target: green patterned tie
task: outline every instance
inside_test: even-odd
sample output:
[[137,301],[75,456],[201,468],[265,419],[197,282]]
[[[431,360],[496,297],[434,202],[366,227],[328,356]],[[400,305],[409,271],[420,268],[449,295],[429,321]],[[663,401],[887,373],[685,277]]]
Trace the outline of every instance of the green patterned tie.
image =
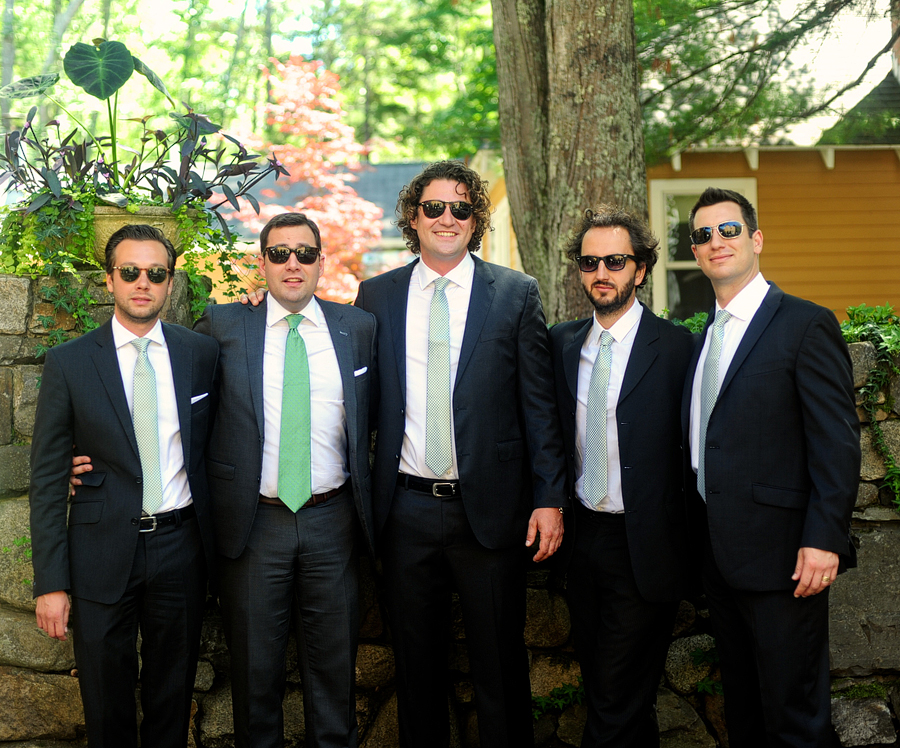
[[290,326],[285,350],[279,458],[278,491],[279,497],[293,512],[298,510],[311,498],[311,440],[310,389],[309,366],[306,348],[298,327],[304,317],[299,314],[292,314],[285,317]]
[[716,315],[713,326],[709,349],[704,363],[700,393],[701,404],[700,425],[698,448],[698,471],[697,476],[698,492],[706,502],[705,471],[706,435],[711,412],[717,399],[719,386],[719,362],[724,336],[724,326],[731,317],[730,313],[724,310],[719,310]]
[[436,476],[442,476],[452,467],[450,354],[449,307],[445,291],[450,281],[442,277],[434,281],[435,288],[430,307],[427,361],[426,424],[426,465]]
[[599,508],[608,491],[607,409],[607,394],[611,370],[613,336],[607,330],[601,331],[600,346],[592,370],[587,399],[585,446],[583,464],[584,481],[583,488],[584,496],[595,508]]
[[148,356],[149,338],[136,338],[130,342],[138,351],[138,356],[135,366],[133,380],[132,417],[141,465],[143,494],[142,509],[147,515],[153,515],[163,503],[162,491],[158,418],[158,406],[155,373]]

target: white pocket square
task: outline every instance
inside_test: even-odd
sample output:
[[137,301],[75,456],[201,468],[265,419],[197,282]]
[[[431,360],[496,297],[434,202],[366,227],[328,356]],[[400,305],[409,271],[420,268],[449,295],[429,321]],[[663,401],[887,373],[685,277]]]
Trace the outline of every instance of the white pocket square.
[[367,372],[368,368],[367,366],[366,366],[354,371],[354,377],[358,377],[362,375]]
[[199,395],[198,395],[191,398],[191,404],[193,404],[207,397],[209,393],[204,393]]

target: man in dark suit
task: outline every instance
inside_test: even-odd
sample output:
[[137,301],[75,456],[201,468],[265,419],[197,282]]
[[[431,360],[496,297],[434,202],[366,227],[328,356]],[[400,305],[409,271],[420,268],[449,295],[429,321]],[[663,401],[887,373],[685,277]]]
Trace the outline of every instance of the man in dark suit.
[[[212,340],[177,326],[160,323],[158,315],[172,289],[175,253],[171,243],[154,227],[140,225],[124,227],[111,236],[106,248],[107,287],[115,299],[114,317],[100,328],[48,352],[43,371],[32,444],[31,517],[37,622],[52,638],[66,639],[71,592],[75,651],[90,748],[118,748],[138,745],[134,696],[138,676],[137,633],[141,632],[141,745],[161,748],[186,746],[207,576],[213,557],[212,527],[203,457],[212,407],[218,346]],[[73,446],[93,459],[93,471],[84,475],[70,508],[66,505]]]
[[[229,305],[208,307],[195,328],[217,340],[221,348],[220,405],[207,451],[207,467],[214,510],[221,585],[220,598],[231,662],[235,742],[238,748],[280,747],[283,743],[283,701],[286,677],[285,660],[293,598],[299,601],[300,657],[307,745],[319,748],[354,748],[357,743],[356,703],[354,694],[358,625],[358,535],[372,549],[372,522],[368,452],[369,383],[374,375],[374,317],[354,307],[316,299],[313,294],[325,264],[318,226],[303,214],[289,213],[273,217],[260,234],[260,269],[270,293],[260,306]],[[302,390],[302,404],[292,398]]]
[[379,401],[374,476],[375,526],[383,565],[386,600],[397,664],[400,741],[403,748],[429,748],[449,745],[446,660],[451,588],[459,591],[474,689],[481,745],[496,748],[522,748],[533,744],[528,663],[524,645],[525,587],[522,543],[530,547],[540,534],[537,562],[553,554],[561,540],[564,497],[564,457],[553,395],[547,333],[535,279],[482,261],[473,256],[490,221],[486,182],[461,162],[432,163],[402,191],[397,210],[407,244],[420,260],[362,283],[356,303],[378,319]]
[[754,208],[744,196],[728,190],[709,188],[701,196],[690,215],[691,238],[697,263],[713,285],[717,302],[690,368],[683,405],[683,425],[696,482],[688,483],[704,549],[703,578],[721,662],[729,737],[732,748],[832,746],[828,636],[828,588],[842,569],[855,564],[855,552],[848,529],[857,490],[860,463],[859,422],[855,409],[850,357],[833,312],[785,293],[765,281],[758,269],[763,240]]
[[596,212],[587,211],[566,252],[580,268],[583,287],[595,310],[591,318],[554,325],[550,331],[558,405],[567,455],[567,488],[573,499],[573,523],[567,522],[564,556],[569,554],[567,591],[575,641],[585,687],[587,715],[582,748],[659,748],[656,697],[679,600],[688,593],[686,534],[681,445],[681,397],[694,339],[687,329],[660,319],[635,300],[635,289],[644,284],[657,260],[657,241],[643,221],[621,209],[602,205]]

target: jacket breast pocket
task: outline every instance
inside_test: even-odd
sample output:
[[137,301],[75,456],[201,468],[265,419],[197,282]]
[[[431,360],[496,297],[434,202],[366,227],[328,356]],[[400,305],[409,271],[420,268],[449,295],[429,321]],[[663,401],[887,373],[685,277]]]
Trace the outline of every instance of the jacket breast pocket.
[[786,370],[790,367],[790,361],[783,359],[771,359],[746,366],[741,368],[741,376],[745,378],[769,374]]
[[103,513],[104,503],[96,500],[91,502],[76,502],[71,505],[68,518],[69,525],[84,524],[93,524],[99,522]]
[[206,470],[209,477],[225,480],[234,480],[235,466],[215,461],[207,458],[206,461]]

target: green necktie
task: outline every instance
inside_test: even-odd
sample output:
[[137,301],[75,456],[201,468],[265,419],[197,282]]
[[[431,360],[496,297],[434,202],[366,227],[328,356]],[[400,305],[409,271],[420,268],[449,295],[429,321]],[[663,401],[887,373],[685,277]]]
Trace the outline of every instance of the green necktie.
[[298,510],[311,498],[311,440],[310,389],[309,366],[306,348],[298,327],[304,317],[299,314],[291,314],[286,317],[290,327],[286,342],[283,386],[279,457],[278,496],[293,512]]
[[601,331],[600,346],[592,370],[587,399],[585,446],[584,450],[583,467],[584,480],[583,489],[585,497],[595,508],[599,508],[608,491],[607,407],[607,394],[611,370],[613,336],[607,330]]
[[139,351],[134,370],[133,383],[132,414],[142,473],[142,487],[143,491],[142,508],[146,514],[153,515],[162,505],[162,492],[158,419],[158,406],[155,373],[148,356],[149,338],[135,338],[130,343]]
[[427,361],[426,422],[426,465],[436,476],[443,476],[452,466],[450,357],[449,307],[445,290],[450,281],[442,276],[434,281],[434,291],[430,307]]
[[697,475],[698,491],[706,502],[705,471],[706,434],[711,412],[717,399],[719,387],[719,362],[724,336],[724,326],[731,317],[730,313],[724,310],[719,310],[716,315],[713,326],[709,349],[704,363],[700,393],[701,404],[700,425],[698,448],[698,471]]

